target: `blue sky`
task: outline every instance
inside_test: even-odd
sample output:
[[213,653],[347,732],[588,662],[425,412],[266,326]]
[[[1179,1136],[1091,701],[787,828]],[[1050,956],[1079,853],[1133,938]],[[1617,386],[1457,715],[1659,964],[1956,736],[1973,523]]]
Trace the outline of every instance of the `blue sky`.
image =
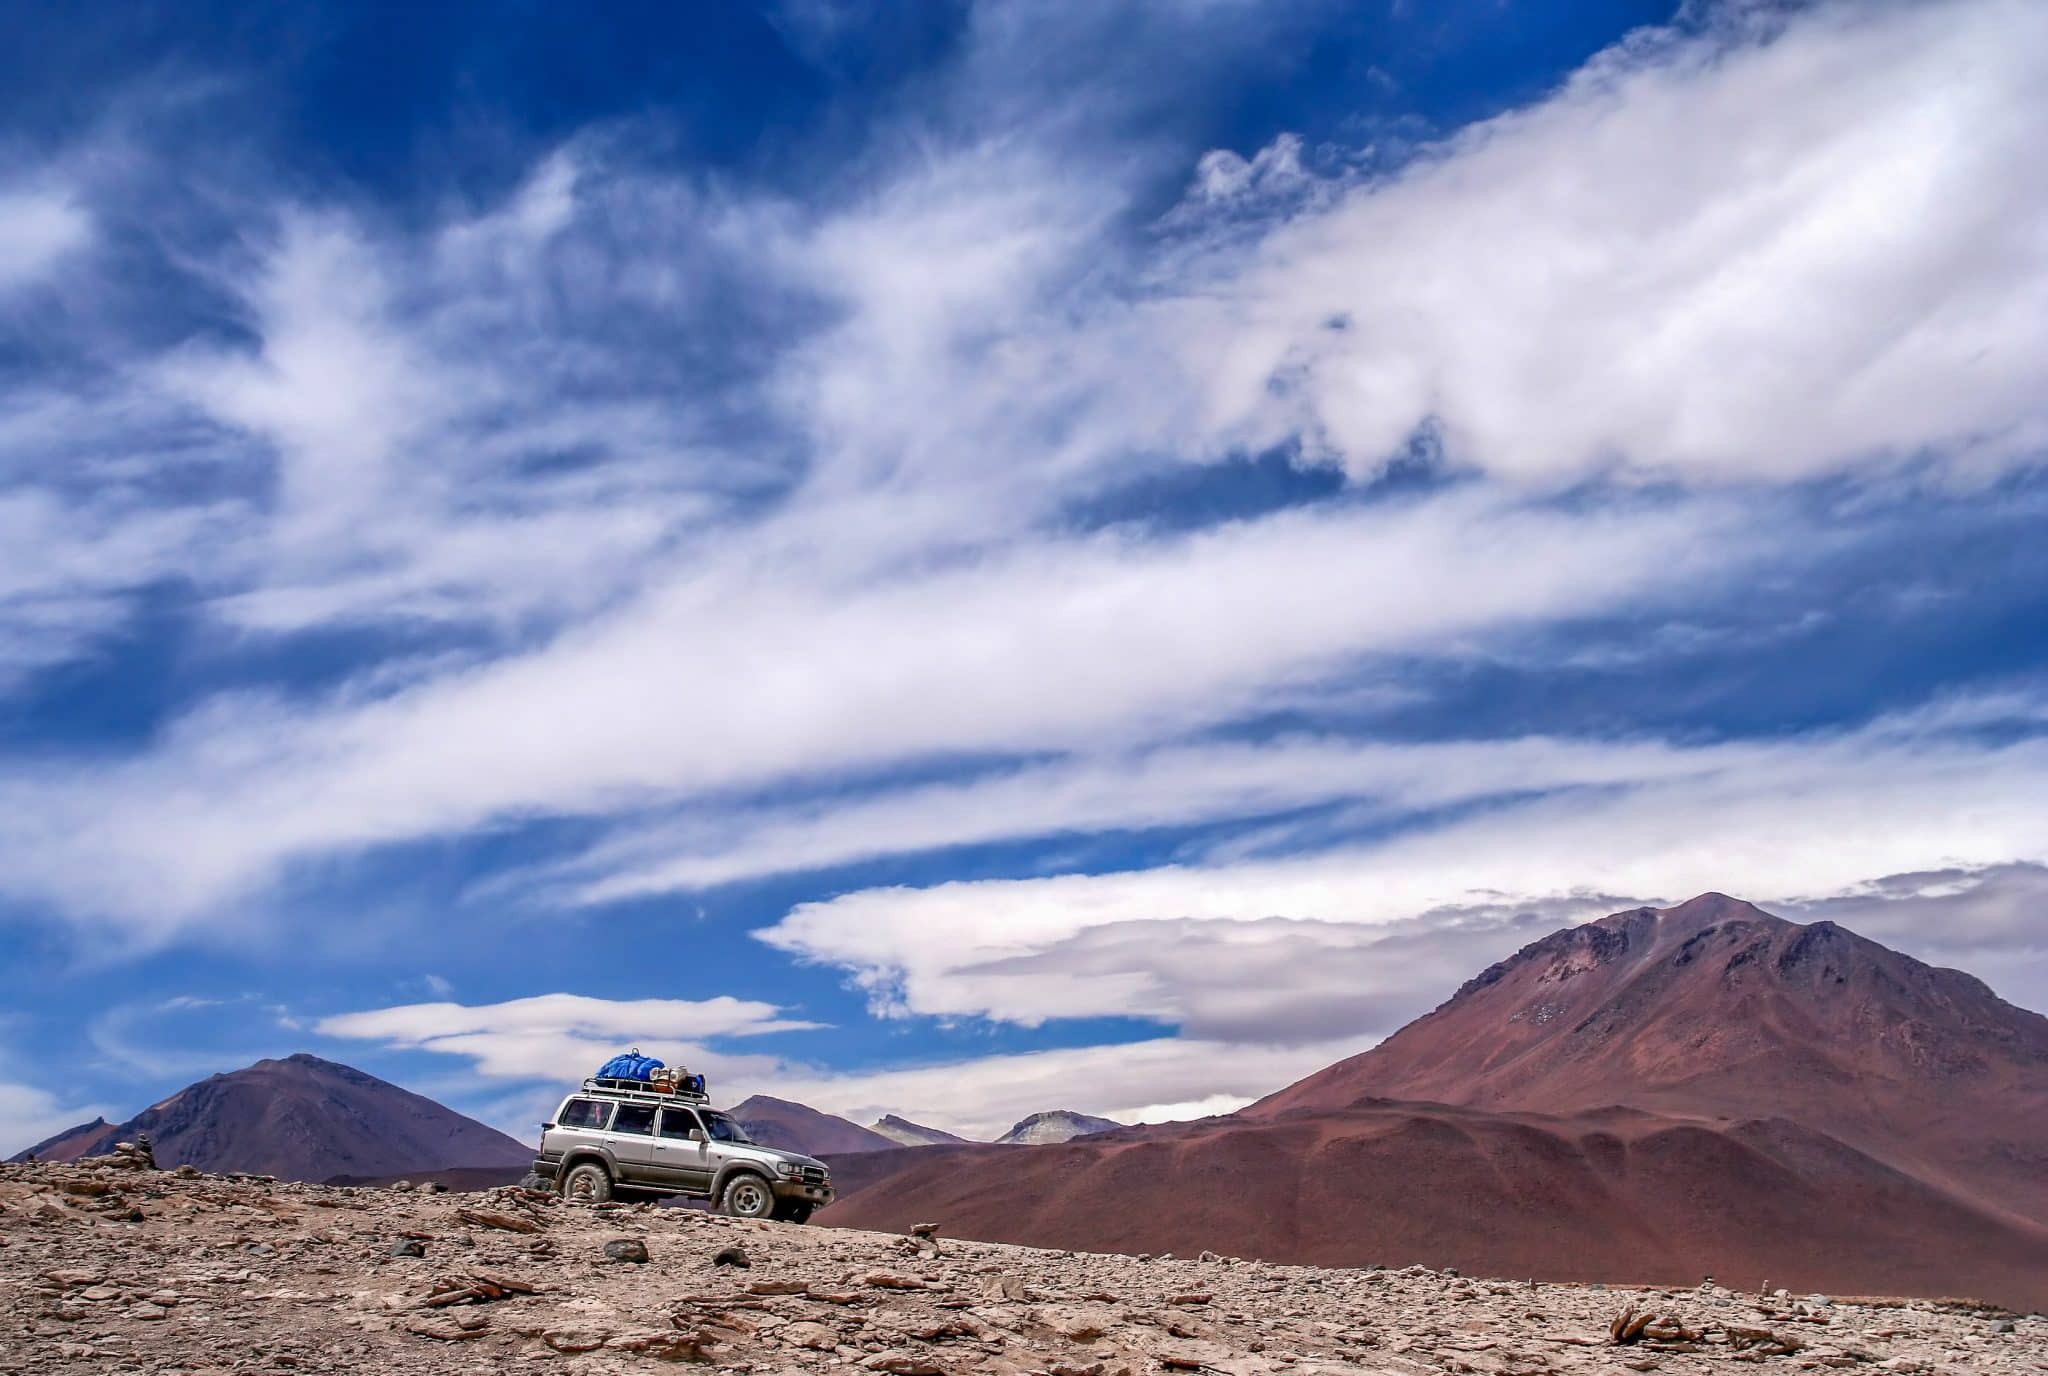
[[2048,14],[2027,3],[1539,6],[1279,3],[862,6],[798,0],[775,6],[8,6],[0,200],[0,1148],[146,1103],[199,1075],[301,1048],[352,1062],[522,1131],[558,1083],[629,1043],[709,1071],[723,1098],[771,1091],[865,1119],[886,1111],[977,1133],[1051,1106],[1150,1120],[1227,1109],[1378,1038],[1554,925],[1715,888],[1857,929],[2048,1009],[2048,168]]

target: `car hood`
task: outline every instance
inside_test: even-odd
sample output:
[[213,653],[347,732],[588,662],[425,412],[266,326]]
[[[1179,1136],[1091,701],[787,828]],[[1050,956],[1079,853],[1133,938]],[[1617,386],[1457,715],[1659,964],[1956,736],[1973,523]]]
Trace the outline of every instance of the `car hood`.
[[777,1160],[789,1162],[804,1166],[826,1167],[826,1163],[816,1158],[790,1150],[754,1143],[745,1144],[748,1149]]

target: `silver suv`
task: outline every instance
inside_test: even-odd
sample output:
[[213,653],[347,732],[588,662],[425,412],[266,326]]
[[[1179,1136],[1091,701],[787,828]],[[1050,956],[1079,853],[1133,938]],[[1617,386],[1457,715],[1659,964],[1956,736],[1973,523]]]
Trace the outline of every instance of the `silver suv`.
[[594,1203],[617,1197],[658,1194],[710,1199],[727,1214],[802,1223],[834,1197],[827,1166],[814,1158],[752,1142],[737,1120],[685,1095],[586,1081],[583,1089],[567,1097],[544,1129],[534,1172],[571,1200]]

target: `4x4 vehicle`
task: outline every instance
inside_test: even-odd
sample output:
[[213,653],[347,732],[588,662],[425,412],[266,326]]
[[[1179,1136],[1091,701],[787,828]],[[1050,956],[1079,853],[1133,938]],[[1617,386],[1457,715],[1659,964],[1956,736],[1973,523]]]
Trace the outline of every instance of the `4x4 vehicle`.
[[833,1198],[828,1168],[814,1158],[752,1142],[736,1119],[709,1107],[705,1097],[630,1081],[591,1079],[564,1101],[544,1129],[535,1172],[568,1198],[589,1203],[636,1195],[679,1195],[712,1200],[722,1211],[736,1216],[802,1222]]

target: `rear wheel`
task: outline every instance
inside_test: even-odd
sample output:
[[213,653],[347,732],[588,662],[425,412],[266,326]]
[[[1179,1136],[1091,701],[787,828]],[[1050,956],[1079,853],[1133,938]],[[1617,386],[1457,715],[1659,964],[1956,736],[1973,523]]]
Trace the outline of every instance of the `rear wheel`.
[[583,1162],[571,1168],[564,1178],[562,1189],[563,1196],[568,1202],[592,1204],[607,1202],[611,1197],[613,1191],[610,1175],[604,1166],[595,1162]]
[[814,1207],[809,1201],[791,1199],[778,1201],[771,1216],[775,1219],[795,1224],[805,1224],[811,1217]]
[[761,1176],[748,1172],[740,1172],[731,1177],[724,1188],[721,1201],[722,1212],[737,1218],[764,1219],[772,1216],[777,1205],[768,1181]]

